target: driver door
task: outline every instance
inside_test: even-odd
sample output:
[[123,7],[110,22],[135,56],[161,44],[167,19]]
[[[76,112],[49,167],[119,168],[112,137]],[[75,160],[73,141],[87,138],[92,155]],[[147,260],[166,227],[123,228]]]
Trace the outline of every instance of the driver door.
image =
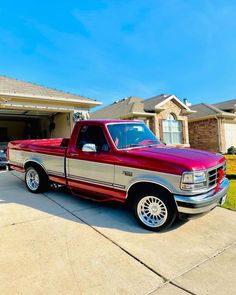
[[[111,194],[111,189],[113,189],[114,179],[114,159],[109,146],[107,140],[101,127],[96,125],[83,125],[80,129],[76,143],[76,148],[74,152],[67,155],[67,171],[68,185],[72,191],[89,198],[96,199],[110,198]],[[89,150],[84,148],[86,144],[95,145],[95,150],[91,149]]]

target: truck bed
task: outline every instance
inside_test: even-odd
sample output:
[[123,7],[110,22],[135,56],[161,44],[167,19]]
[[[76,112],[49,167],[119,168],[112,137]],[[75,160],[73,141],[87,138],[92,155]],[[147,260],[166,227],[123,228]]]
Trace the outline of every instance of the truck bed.
[[69,139],[65,138],[54,138],[52,139],[41,139],[27,140],[23,140],[11,141],[8,145],[9,149],[26,151],[30,152],[41,153],[45,154],[61,156],[65,156],[65,152],[69,142]]

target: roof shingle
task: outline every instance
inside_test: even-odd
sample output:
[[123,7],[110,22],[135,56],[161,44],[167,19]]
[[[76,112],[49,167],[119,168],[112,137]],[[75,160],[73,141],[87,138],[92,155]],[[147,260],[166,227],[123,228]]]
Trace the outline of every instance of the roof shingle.
[[[90,102],[94,104],[95,100],[81,96],[53,89],[35,84],[3,76],[0,76],[0,95],[9,94],[16,95],[23,95],[27,97],[33,97],[37,98],[38,96],[51,98],[70,99],[78,100],[83,101],[88,103]],[[97,102],[97,104],[101,104],[99,103]]]
[[155,96],[148,99],[144,100],[144,109],[147,111],[153,111],[155,110],[155,106],[159,104],[165,100],[172,95],[164,94],[160,94],[162,95]]
[[122,118],[123,116],[127,114],[136,112],[140,112],[144,113],[144,106],[141,98],[135,97],[129,97],[129,98],[118,101],[111,104],[103,108],[92,113],[91,116],[92,119],[102,119],[100,118],[113,119]]
[[229,101],[221,102],[213,105],[216,107],[220,109],[225,111],[228,110],[232,110],[236,108],[236,99],[231,99],[233,100],[227,100]]
[[225,116],[230,116],[230,115],[234,116],[234,115],[228,112],[223,111],[220,109],[215,106],[217,105],[212,105],[204,103],[202,103],[191,106],[192,111],[193,110],[197,112],[191,114],[189,117],[189,121],[199,119],[203,119],[210,116],[220,116],[218,115]]

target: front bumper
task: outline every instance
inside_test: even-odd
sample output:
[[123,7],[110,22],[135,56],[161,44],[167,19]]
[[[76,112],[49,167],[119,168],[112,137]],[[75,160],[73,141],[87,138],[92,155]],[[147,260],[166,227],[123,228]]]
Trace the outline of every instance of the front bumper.
[[195,214],[204,213],[211,210],[219,204],[221,204],[222,205],[225,200],[227,193],[227,192],[229,185],[229,181],[226,177],[221,183],[219,187],[217,192],[215,192],[215,189],[211,190],[210,192],[198,195],[192,196],[188,196],[174,195],[175,200],[177,205],[177,208],[180,213],[189,214]]

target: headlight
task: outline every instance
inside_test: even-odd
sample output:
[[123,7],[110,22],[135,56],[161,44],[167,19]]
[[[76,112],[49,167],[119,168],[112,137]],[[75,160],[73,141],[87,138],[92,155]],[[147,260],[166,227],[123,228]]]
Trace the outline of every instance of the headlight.
[[199,172],[184,172],[182,176],[181,183],[181,189],[185,190],[189,190],[200,189],[206,187],[207,183],[207,181],[206,172],[202,171],[197,171]]

